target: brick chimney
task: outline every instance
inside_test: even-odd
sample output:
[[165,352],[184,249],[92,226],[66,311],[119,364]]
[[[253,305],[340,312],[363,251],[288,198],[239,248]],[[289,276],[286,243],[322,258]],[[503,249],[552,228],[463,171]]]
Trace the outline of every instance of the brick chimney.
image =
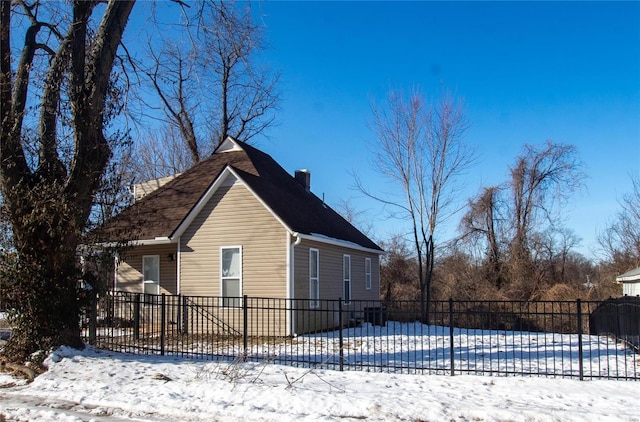
[[304,187],[307,192],[310,192],[310,180],[311,176],[310,172],[306,169],[302,169],[300,170],[296,170],[295,173],[295,180],[303,187]]

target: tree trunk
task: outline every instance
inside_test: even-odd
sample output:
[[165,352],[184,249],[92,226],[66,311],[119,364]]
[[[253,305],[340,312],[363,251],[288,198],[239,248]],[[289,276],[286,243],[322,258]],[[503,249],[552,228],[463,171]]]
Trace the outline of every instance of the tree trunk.
[[[86,226],[96,192],[111,154],[110,147],[103,132],[105,101],[116,53],[134,2],[110,0],[107,4],[100,25],[89,43],[88,26],[97,3],[74,0],[72,22],[57,52],[45,45],[36,43],[36,34],[42,27],[53,25],[37,22],[29,27],[17,71],[12,72],[11,42],[11,1],[2,0],[0,4],[0,46],[2,50],[0,57],[0,188],[12,228],[15,253],[5,251],[3,258],[12,264],[0,266],[1,276],[6,282],[5,290],[15,330],[3,353],[15,361],[25,361],[34,353],[62,345],[82,347],[79,322],[83,298],[77,287],[80,276],[76,253]],[[71,116],[64,116],[72,131],[74,140],[73,157],[67,168],[63,166],[55,127],[61,111],[58,105],[62,94],[70,101]],[[41,112],[37,142],[39,161],[36,169],[27,162],[23,141],[31,133],[23,119],[27,104],[37,104]],[[29,95],[31,71],[43,71],[47,74],[43,90]],[[48,68],[33,69],[34,49],[43,49],[53,56]],[[17,1],[15,7],[28,6]],[[67,76],[68,84],[62,83]]]
[[431,287],[433,275],[434,259],[434,252],[433,237],[430,235],[426,244],[425,253],[425,271],[423,284],[421,290],[421,302],[422,320],[424,324],[429,325],[430,323],[431,295]]

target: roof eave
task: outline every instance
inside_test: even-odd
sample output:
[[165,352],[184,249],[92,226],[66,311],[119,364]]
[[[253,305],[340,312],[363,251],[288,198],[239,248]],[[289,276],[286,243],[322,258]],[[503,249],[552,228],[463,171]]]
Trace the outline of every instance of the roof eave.
[[636,275],[628,276],[620,276],[616,277],[616,281],[619,282],[639,281],[640,281],[640,274]]
[[160,245],[176,243],[178,238],[162,237],[157,237],[152,239],[144,239],[132,240],[121,242],[103,242],[95,244],[95,246],[106,247],[131,246],[129,247],[139,246]]
[[640,267],[634,269],[620,275],[616,277],[616,281],[618,282],[633,281],[640,281]]
[[305,234],[297,232],[292,232],[293,236],[306,240],[314,241],[331,245],[343,247],[360,251],[365,252],[372,253],[380,255],[384,255],[387,253],[383,250],[370,248],[363,246],[353,242],[333,238],[322,235],[316,234]]

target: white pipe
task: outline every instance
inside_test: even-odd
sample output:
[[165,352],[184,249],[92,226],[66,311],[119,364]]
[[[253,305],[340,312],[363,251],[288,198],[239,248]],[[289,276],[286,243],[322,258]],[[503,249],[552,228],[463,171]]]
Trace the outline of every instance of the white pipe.
[[113,273],[114,279],[113,290],[115,291],[117,290],[118,276],[119,257],[117,253],[114,253],[114,275]]
[[177,242],[177,250],[176,255],[177,253],[176,262],[176,292],[179,296],[181,293],[181,237],[178,237]]
[[[287,234],[287,241],[289,245],[287,252],[287,258],[289,262],[289,271],[287,287],[287,297],[290,301],[291,305],[293,305],[295,297],[295,253],[294,248],[301,243],[302,239],[296,231],[290,234],[296,238],[295,242],[291,243],[291,237]],[[290,307],[289,314],[289,332],[291,336],[295,336],[295,328],[293,306]]]

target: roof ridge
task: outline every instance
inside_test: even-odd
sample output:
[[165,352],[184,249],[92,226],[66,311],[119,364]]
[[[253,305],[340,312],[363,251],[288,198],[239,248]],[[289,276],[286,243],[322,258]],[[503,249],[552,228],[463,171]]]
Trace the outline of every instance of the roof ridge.
[[[129,234],[144,239],[165,238],[170,236],[190,214],[226,168],[230,167],[238,173],[242,180],[258,197],[268,207],[294,232],[305,234],[317,233],[329,237],[355,243],[371,249],[382,249],[312,192],[307,190],[269,154],[247,143],[228,138],[230,142],[240,148],[235,149],[228,144],[225,148],[231,147],[223,153],[217,148],[211,156],[199,162],[166,184],[138,201],[104,225],[106,235],[120,229]],[[129,230],[128,227],[139,227],[139,230]]]

